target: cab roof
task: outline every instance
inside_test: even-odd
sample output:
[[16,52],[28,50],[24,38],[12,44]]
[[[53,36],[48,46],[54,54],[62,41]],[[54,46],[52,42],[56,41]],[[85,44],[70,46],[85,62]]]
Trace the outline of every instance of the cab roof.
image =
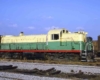
[[69,31],[67,30],[63,28],[64,29],[53,29],[48,32],[48,34],[60,34],[61,31]]

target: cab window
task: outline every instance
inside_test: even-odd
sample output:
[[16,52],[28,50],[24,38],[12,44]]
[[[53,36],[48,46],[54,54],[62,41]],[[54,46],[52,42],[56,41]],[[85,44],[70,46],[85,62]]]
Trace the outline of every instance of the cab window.
[[51,39],[54,40],[58,40],[59,38],[59,34],[52,34]]

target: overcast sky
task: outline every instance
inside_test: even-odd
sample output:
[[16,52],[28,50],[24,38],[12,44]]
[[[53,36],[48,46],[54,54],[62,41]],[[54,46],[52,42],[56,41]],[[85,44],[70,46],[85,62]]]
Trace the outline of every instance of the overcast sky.
[[88,36],[92,36],[94,38],[92,39],[97,39],[97,37],[100,33],[100,0],[0,0],[0,34],[5,35],[9,34],[10,35],[17,35],[22,31],[26,34],[42,34],[47,33],[49,29],[56,28],[65,28],[69,30],[70,31],[74,32],[79,30],[80,29],[81,29],[88,32]]

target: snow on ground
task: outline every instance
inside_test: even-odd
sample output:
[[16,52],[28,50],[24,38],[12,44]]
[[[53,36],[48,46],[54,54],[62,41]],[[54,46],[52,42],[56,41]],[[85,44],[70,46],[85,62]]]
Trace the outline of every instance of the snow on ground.
[[93,66],[89,66],[75,65],[68,65],[56,64],[52,64],[40,63],[36,63],[22,62],[18,62],[4,61],[0,61],[0,65],[11,65],[18,66],[18,69],[29,69],[30,70],[36,68],[44,70],[54,67],[55,67],[55,69],[63,71],[61,72],[70,73],[72,69],[73,70],[75,71],[73,72],[77,72],[76,73],[80,70],[84,72],[85,73],[90,73],[88,72],[95,74],[100,74],[100,67]]
[[30,75],[19,74],[13,73],[4,72],[0,72],[0,80],[73,80],[71,79],[67,79],[57,78],[51,77],[53,78],[49,77],[42,77]]

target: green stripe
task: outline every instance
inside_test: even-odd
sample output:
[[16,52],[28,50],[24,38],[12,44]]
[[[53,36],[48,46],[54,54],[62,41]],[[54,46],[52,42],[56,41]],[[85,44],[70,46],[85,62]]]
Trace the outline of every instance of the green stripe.
[[[70,42],[49,42],[48,44],[48,48],[50,48],[52,50],[80,50],[80,42],[72,42],[68,41]],[[84,42],[81,42],[81,46],[82,50],[84,50],[85,44]]]
[[[31,49],[29,50],[34,49],[43,49],[47,50],[45,49],[54,50],[80,50],[80,42],[69,42],[71,41],[67,42],[61,42],[57,41],[59,42],[55,41],[57,42],[48,42],[48,45],[46,45],[46,42],[36,43],[2,43],[1,45],[1,49],[9,49],[14,50],[18,49],[16,50],[21,49],[25,49],[23,50],[27,49]],[[82,50],[86,49],[85,48],[85,44],[86,43],[82,42],[81,43]]]

